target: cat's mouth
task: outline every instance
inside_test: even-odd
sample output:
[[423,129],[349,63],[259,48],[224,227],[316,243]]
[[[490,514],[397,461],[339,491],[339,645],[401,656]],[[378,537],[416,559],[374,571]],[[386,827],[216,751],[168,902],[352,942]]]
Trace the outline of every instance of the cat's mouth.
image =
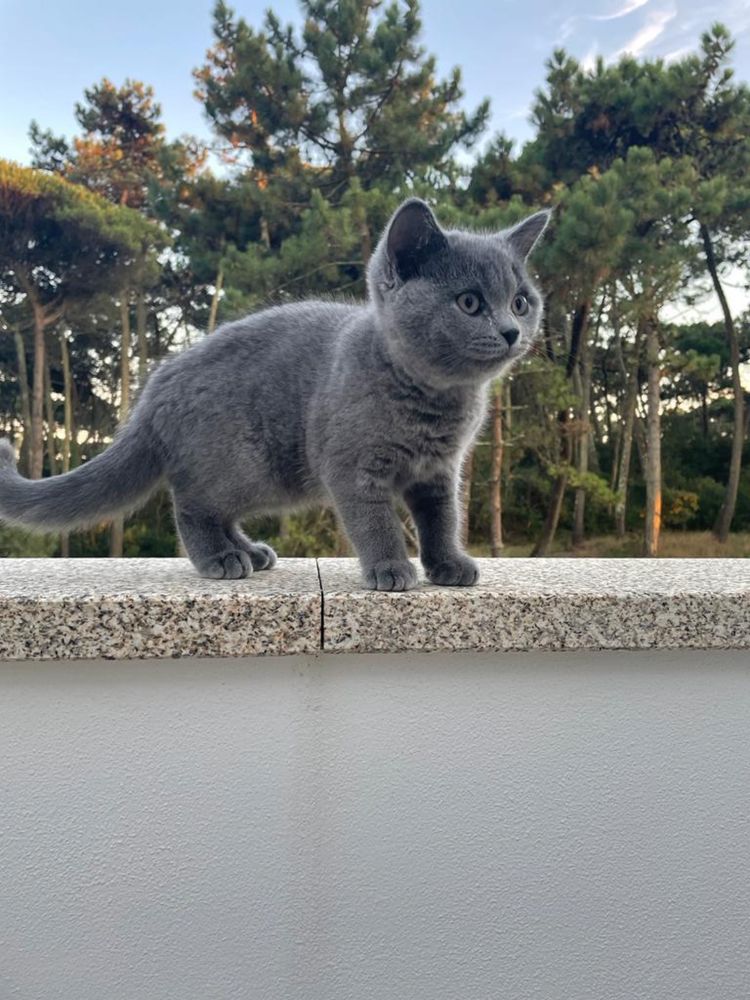
[[521,356],[526,349],[519,340],[510,346],[504,341],[494,341],[475,342],[467,346],[466,353],[472,360],[491,363],[514,359]]

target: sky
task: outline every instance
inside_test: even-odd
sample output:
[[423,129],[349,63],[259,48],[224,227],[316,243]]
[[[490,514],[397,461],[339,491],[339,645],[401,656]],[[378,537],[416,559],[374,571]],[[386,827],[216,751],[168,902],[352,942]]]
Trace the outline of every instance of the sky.
[[[0,157],[29,163],[28,130],[31,119],[56,133],[71,136],[76,130],[73,109],[86,87],[106,76],[119,85],[127,76],[153,85],[170,138],[186,133],[209,139],[211,134],[193,93],[192,69],[200,65],[211,42],[211,0],[130,0],[126,5],[95,0],[0,0]],[[628,52],[635,57],[675,59],[698,46],[700,34],[718,19],[727,25],[737,41],[733,61],[737,79],[750,81],[750,0],[725,0],[721,4],[704,0],[554,0],[422,0],[423,44],[436,58],[441,76],[457,65],[462,69],[466,108],[473,109],[485,96],[491,99],[492,119],[485,140],[501,130],[521,144],[532,135],[528,117],[535,90],[544,83],[544,63],[556,47],[563,47],[588,66],[600,55],[609,62]],[[299,21],[298,0],[234,0],[231,6],[253,26],[260,27],[265,9],[271,5],[283,21]],[[748,297],[742,275],[730,275],[729,299],[736,311],[747,309]],[[690,316],[719,319],[718,305],[710,298]]]
[[[32,118],[55,132],[70,135],[75,131],[73,108],[85,88],[105,76],[119,84],[128,76],[153,85],[171,138],[183,133],[210,136],[199,104],[193,96],[192,69],[201,64],[211,40],[211,0],[130,0],[126,5],[97,0],[0,0],[0,156],[28,163],[28,127]],[[487,96],[493,105],[490,134],[501,129],[520,143],[530,136],[528,113],[535,89],[543,83],[544,63],[555,47],[563,47],[587,65],[599,55],[610,61],[627,52],[635,56],[675,58],[696,47],[701,33],[717,18],[726,23],[737,39],[734,62],[738,78],[750,80],[750,0],[725,0],[724,4],[693,0],[463,0],[421,0],[424,47],[436,55],[441,75],[457,64],[462,69],[468,109]],[[233,7],[253,26],[259,26],[269,2],[235,0]],[[284,21],[299,20],[297,0],[275,0],[271,5]]]

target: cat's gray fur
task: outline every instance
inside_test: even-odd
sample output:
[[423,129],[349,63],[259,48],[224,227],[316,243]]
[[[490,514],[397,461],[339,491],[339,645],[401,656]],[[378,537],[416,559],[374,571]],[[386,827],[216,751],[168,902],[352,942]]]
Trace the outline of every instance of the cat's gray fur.
[[[313,301],[272,308],[227,325],[184,352],[163,362],[148,379],[130,418],[108,450],[68,474],[32,482],[17,475],[12,445],[0,440],[0,519],[39,529],[67,529],[96,522],[139,505],[164,478],[173,492],[178,528],[186,550],[201,575],[236,578],[272,566],[276,558],[269,546],[246,539],[237,522],[247,512],[278,512],[312,502],[333,502],[360,559],[366,587],[402,591],[418,582],[406,551],[393,500],[403,497],[418,529],[422,561],[429,581],[445,585],[472,585],[478,577],[475,563],[461,551],[458,539],[457,497],[462,458],[484,419],[488,383],[526,353],[538,330],[543,301],[525,271],[524,261],[547,223],[547,213],[537,213],[510,230],[493,235],[441,230],[428,206],[412,198],[395,213],[368,266],[369,302],[360,305]],[[486,306],[476,315],[466,315],[456,300],[466,290],[481,292]],[[510,311],[519,291],[527,296],[530,309],[520,317]]]

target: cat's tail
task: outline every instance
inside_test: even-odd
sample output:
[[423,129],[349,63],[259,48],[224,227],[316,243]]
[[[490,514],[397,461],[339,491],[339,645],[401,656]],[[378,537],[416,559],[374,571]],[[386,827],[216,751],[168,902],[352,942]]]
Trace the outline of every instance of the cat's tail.
[[68,473],[39,480],[27,480],[17,473],[14,449],[8,440],[0,439],[0,520],[39,530],[60,530],[87,526],[133,509],[143,502],[153,490],[162,474],[162,461],[147,436],[147,429],[135,421],[124,427],[107,450]]

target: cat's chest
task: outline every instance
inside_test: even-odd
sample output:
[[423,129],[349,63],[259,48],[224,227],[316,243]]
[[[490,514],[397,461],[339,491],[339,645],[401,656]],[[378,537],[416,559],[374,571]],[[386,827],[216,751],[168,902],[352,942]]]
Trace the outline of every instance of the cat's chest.
[[358,407],[356,418],[349,421],[338,419],[330,424],[332,443],[337,465],[347,460],[360,471],[365,481],[403,489],[415,481],[425,481],[455,473],[468,446],[480,427],[485,409],[485,395],[480,388],[475,392],[429,395],[410,384],[381,382],[379,389],[368,394],[367,405]]
[[446,406],[442,412],[437,408],[412,408],[400,415],[401,419],[393,422],[392,434],[401,451],[402,459],[402,476],[423,478],[454,464],[478,429],[481,419],[480,415],[473,410],[455,411]]
[[415,419],[405,424],[402,430],[402,435],[404,442],[410,445],[418,454],[438,457],[452,453],[459,447],[469,431],[469,422],[460,418],[451,419],[438,414],[433,420]]

